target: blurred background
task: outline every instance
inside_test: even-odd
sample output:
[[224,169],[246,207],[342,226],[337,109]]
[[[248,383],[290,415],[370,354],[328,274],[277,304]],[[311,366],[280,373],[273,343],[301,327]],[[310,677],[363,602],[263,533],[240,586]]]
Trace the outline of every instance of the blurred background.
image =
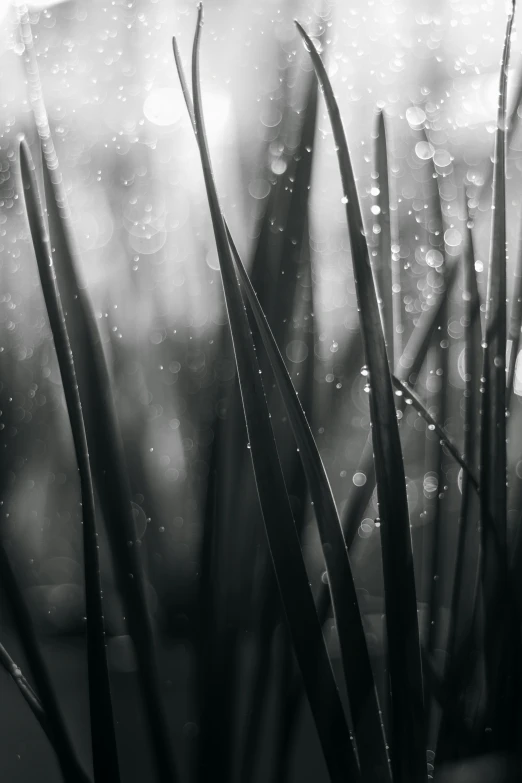
[[[210,456],[217,419],[230,423],[226,390],[233,387],[235,370],[230,349],[223,348],[224,308],[218,263],[196,147],[174,67],[170,38],[175,34],[188,70],[197,3],[174,0],[70,0],[28,4],[43,94],[71,208],[83,279],[92,299],[112,375],[133,495],[133,505],[146,565],[151,610],[161,632],[161,669],[174,737],[188,758],[198,730],[191,684],[200,545]],[[292,24],[296,17],[320,40],[345,124],[369,240],[376,247],[380,230],[374,190],[374,140],[378,107],[386,113],[391,161],[394,286],[400,321],[394,342],[398,357],[417,319],[440,288],[442,257],[459,257],[465,237],[465,187],[473,214],[478,284],[484,287],[491,218],[488,180],[493,152],[500,55],[505,27],[504,5],[493,0],[367,0],[347,3],[315,0],[206,0],[201,57],[203,102],[211,152],[223,210],[248,266],[253,258],[263,217],[276,182],[288,188],[288,113],[299,120],[311,65]],[[39,628],[75,736],[87,756],[83,583],[78,479],[60,377],[21,204],[16,136],[22,132],[39,155],[17,18],[25,5],[0,0],[0,531]],[[340,510],[366,477],[357,467],[370,427],[362,355],[357,348],[357,310],[341,187],[329,120],[319,99],[309,207],[309,274],[298,281],[301,310],[293,335],[281,347],[295,378],[306,365],[313,373],[312,423]],[[430,525],[439,501],[449,515],[459,509],[458,468],[448,461],[443,485],[433,456],[438,440],[412,410],[407,412],[401,427],[411,430],[405,455],[421,614],[429,595]],[[109,654],[127,781],[151,779],[135,691],[133,654],[107,557],[103,564]],[[256,582],[256,554],[263,545],[245,445],[243,474],[239,475],[223,562],[228,566],[226,598],[239,604],[231,619],[248,645],[252,606],[242,597]],[[34,765],[39,763],[38,781],[53,783],[59,779],[54,760],[8,677],[0,677],[1,777],[10,783],[34,780]],[[446,387],[444,426],[462,442],[462,287],[459,283],[450,298],[450,310],[440,343],[448,358],[443,373],[439,345],[425,363],[418,389],[437,416],[441,386]],[[374,501],[362,517],[352,558],[377,650],[382,648],[382,589]],[[508,233],[510,285],[519,243],[522,134],[511,134],[508,170]],[[305,721],[302,745],[307,751],[295,765],[295,780],[319,780],[325,772],[313,732]],[[314,587],[320,585],[324,566],[310,507],[304,510],[304,547]],[[510,73],[510,105],[515,102],[520,83],[520,47],[514,31]],[[443,226],[434,217],[433,165],[438,175],[443,208]],[[517,478],[522,477],[521,439],[513,433],[510,450]],[[18,650],[10,617],[0,613],[2,637]],[[522,375],[515,385],[511,428],[517,433]],[[445,615],[441,609],[436,630],[444,637]],[[515,491],[510,514],[520,511]],[[270,225],[275,236],[280,229],[276,215]]]

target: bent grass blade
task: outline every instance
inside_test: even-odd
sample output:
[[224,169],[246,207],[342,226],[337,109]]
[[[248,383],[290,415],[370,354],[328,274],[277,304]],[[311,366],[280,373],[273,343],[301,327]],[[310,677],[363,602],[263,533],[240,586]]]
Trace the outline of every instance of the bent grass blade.
[[56,278],[37,186],[34,166],[27,144],[22,140],[19,149],[24,200],[43,293],[56,351],[73,439],[80,482],[83,524],[84,568],[87,626],[87,645],[89,698],[94,777],[95,783],[119,782],[119,767],[106,650],[95,513],[94,495],[86,435],[73,358]]
[[174,50],[182,87],[196,134],[221,270],[223,286],[234,347],[239,381],[250,444],[250,450],[263,517],[278,584],[295,650],[331,779],[336,783],[352,778],[359,780],[358,766],[315,607],[280,465],[254,346],[215,187],[204,126],[199,75],[199,49],[202,24],[202,8],[200,4],[192,54],[193,112],[175,42]]
[[338,155],[351,247],[363,342],[369,375],[373,449],[381,525],[383,570],[384,574],[388,654],[392,700],[391,712],[392,716],[391,757],[394,776],[401,781],[422,781],[427,779],[424,704],[417,607],[405,477],[394,398],[379,310],[352,167],[339,109],[323,62],[312,41],[300,24],[295,22],[308,50],[327,105]]

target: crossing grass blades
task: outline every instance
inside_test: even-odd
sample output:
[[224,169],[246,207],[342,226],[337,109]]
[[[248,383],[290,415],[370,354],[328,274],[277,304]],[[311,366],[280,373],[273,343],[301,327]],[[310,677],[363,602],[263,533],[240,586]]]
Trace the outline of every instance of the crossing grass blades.
[[[50,132],[43,140],[44,200],[26,140],[19,142],[20,186],[63,385],[81,485],[92,766],[85,772],[72,742],[31,619],[4,545],[0,543],[1,585],[14,619],[28,668],[25,676],[2,644],[0,661],[53,747],[65,783],[123,783],[106,653],[96,530],[104,523],[138,661],[144,721],[148,728],[158,781],[256,780],[256,762],[267,733],[275,731],[271,780],[292,781],[292,763],[301,752],[298,724],[308,704],[324,760],[325,779],[337,783],[422,783],[430,779],[459,783],[473,779],[509,782],[522,776],[520,602],[516,593],[522,567],[520,523],[511,547],[507,525],[506,409],[513,404],[514,360],[511,354],[506,383],[505,359],[508,334],[506,255],[506,113],[507,73],[514,5],[509,16],[501,69],[494,164],[492,225],[484,336],[480,335],[479,299],[471,227],[462,256],[446,264],[442,289],[414,326],[403,350],[394,330],[401,311],[391,285],[398,270],[392,266],[386,117],[378,115],[375,166],[382,184],[378,200],[385,225],[376,258],[367,242],[350,154],[337,102],[322,58],[312,38],[298,21],[296,26],[317,81],[309,81],[298,155],[289,157],[297,173],[290,202],[287,190],[273,180],[251,279],[220,207],[205,128],[198,56],[203,35],[203,8],[199,5],[192,55],[191,89],[187,83],[178,43],[173,39],[174,59],[200,157],[228,317],[221,339],[231,341],[237,372],[237,386],[228,390],[231,405],[242,406],[258,511],[267,554],[256,639],[262,654],[247,685],[254,694],[244,732],[237,732],[238,679],[225,662],[239,653],[217,620],[204,616],[213,609],[227,527],[220,497],[232,478],[223,474],[223,464],[237,464],[244,445],[244,432],[227,437],[232,422],[216,418],[201,551],[199,632],[195,640],[200,730],[196,753],[184,773],[167,725],[156,660],[155,631],[148,613],[139,550],[126,544],[135,539],[126,468],[106,363],[88,296],[78,283],[74,240]],[[278,285],[277,269],[268,292],[262,270],[289,262],[282,248],[298,245],[297,256],[309,254],[306,218],[295,243],[296,215],[307,213],[316,108],[324,99],[338,155],[339,180],[330,184],[344,202],[359,314],[357,339],[367,371],[371,435],[360,462],[367,484],[339,514],[311,421],[314,382],[312,349],[304,382],[293,379],[283,359],[285,306],[296,306],[297,275],[273,308]],[[403,454],[408,442],[399,421],[404,410],[415,410],[441,441],[440,458],[453,460],[460,470],[462,498],[455,525],[459,528],[445,665],[442,669],[420,642],[417,575],[415,571]],[[462,448],[433,415],[415,387],[458,280],[465,289],[466,395]],[[386,677],[378,681],[354,578],[353,555],[357,531],[376,483],[384,590]],[[302,508],[312,501],[327,577],[317,596],[312,593],[302,542],[302,521],[289,498],[289,485],[299,494]],[[269,661],[279,617],[285,624],[276,715],[267,730],[265,700],[273,675]],[[285,412],[295,448],[284,450],[272,410]],[[509,336],[518,350],[522,315],[518,294],[512,308]],[[339,647],[338,666],[325,635],[331,606]],[[279,251],[269,237],[268,222],[275,214],[284,228]],[[480,531],[479,559],[472,563],[463,553],[476,531]],[[468,582],[476,585],[472,606],[462,603],[459,588]],[[481,394],[474,376],[481,363]],[[103,518],[96,519],[95,491]],[[221,690],[214,681],[223,675]]]

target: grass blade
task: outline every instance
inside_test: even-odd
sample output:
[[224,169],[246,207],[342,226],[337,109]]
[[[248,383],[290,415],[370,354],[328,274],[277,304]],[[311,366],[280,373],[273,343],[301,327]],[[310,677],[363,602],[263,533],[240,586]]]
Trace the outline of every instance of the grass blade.
[[96,783],[110,783],[119,781],[118,758],[105,644],[105,636],[95,514],[95,505],[86,434],[76,378],[74,359],[72,354],[59,293],[31,156],[26,143],[22,140],[19,149],[24,200],[43,293],[58,360],[73,439],[80,480],[83,525],[84,567],[87,626],[87,647],[90,717],[94,778]]
[[[312,318],[313,304],[300,300],[301,278],[311,278],[308,226],[308,202],[311,179],[317,108],[317,87],[315,77],[309,74],[305,91],[306,101],[299,129],[299,145],[293,153],[284,146],[289,165],[272,187],[262,222],[250,277],[264,313],[272,312],[269,322],[273,325],[276,342],[282,349],[291,339],[302,339],[308,347],[308,357],[300,364],[296,379],[299,384],[301,403],[306,411],[311,411],[314,379],[313,330],[307,320]],[[246,713],[249,717],[245,730],[240,779],[250,780],[257,765],[262,725],[268,702],[271,652],[280,615],[277,586],[268,552],[259,591],[262,604],[259,614],[257,653],[252,675],[249,702]],[[269,395],[269,406],[289,495],[297,501],[293,507],[297,531],[300,539],[305,520],[307,497],[307,483],[293,438],[289,437],[287,417],[275,387]],[[287,713],[289,674],[295,671],[293,651],[287,634],[281,634],[281,657],[275,689],[279,702],[274,728],[278,750],[274,754],[275,770],[279,767],[286,729],[283,723],[283,716],[292,721],[292,716]],[[273,377],[272,369],[265,352],[259,358],[264,377]],[[276,217],[280,229],[275,236],[271,225]],[[268,273],[271,268],[275,274],[273,279]],[[291,116],[285,124],[290,126]],[[286,136],[283,128],[282,139]]]
[[314,439],[285,364],[232,239],[228,233],[229,241],[241,282],[254,316],[287,411],[307,479],[321,537],[331,594],[351,712],[363,780],[384,779],[388,768],[378,704],[368,651],[348,556],[340,521],[329,482]]
[[354,178],[347,144],[337,103],[323,63],[313,43],[301,26],[297,23],[299,31],[308,49],[327,104],[338,156],[349,231],[360,315],[361,331],[369,375],[373,448],[383,543],[382,547],[390,677],[392,697],[392,770],[398,781],[421,781],[427,779],[422,673],[414,573],[404,470],[393,391],[378,305]]
[[88,442],[94,481],[107,531],[117,583],[124,603],[126,619],[136,652],[140,685],[147,716],[147,724],[158,776],[162,783],[172,783],[178,779],[172,752],[170,736],[160,692],[152,625],[149,613],[141,556],[136,545],[136,529],[130,501],[130,491],[119,427],[113,401],[108,370],[90,301],[84,287],[80,283],[76,268],[75,245],[70,224],[70,213],[50,132],[43,142],[43,172],[49,230],[53,251],[53,261],[59,283],[64,313],[73,354],[76,358],[76,371]]
[[83,769],[71,740],[61,708],[45,662],[40,649],[30,614],[17,581],[3,542],[0,540],[0,580],[9,610],[20,638],[24,654],[26,659],[49,726],[49,734],[65,783],[90,783],[90,778]]
[[0,664],[10,676],[36,719],[54,748],[55,740],[50,723],[40,700],[24,676],[21,670],[11,657],[8,652],[2,644],[0,644]]
[[[444,513],[445,492],[436,492],[434,498],[428,503],[431,532],[431,541],[430,564],[428,573],[429,589],[427,628],[428,636],[428,655],[433,657],[439,638],[439,622],[444,579],[439,578],[441,571],[442,563],[445,559],[444,546],[447,536],[446,523],[447,517]],[[430,403],[436,408],[439,420],[443,426],[446,419],[448,404],[447,382],[449,367],[449,347],[450,341],[448,333],[449,301],[445,296],[436,327],[436,338],[429,354],[434,367],[427,367],[430,373],[434,371],[442,378],[441,388],[432,394]],[[432,205],[431,220],[427,221],[426,229],[429,243],[441,256],[442,264],[433,271],[441,282],[445,276],[447,268],[447,259],[444,240],[444,222],[438,174],[431,156],[425,164],[429,175],[426,185],[426,198]],[[432,466],[437,475],[437,487],[444,487],[447,464],[447,459],[440,440],[434,444],[428,436],[425,443],[426,449],[426,473]],[[424,127],[419,134],[424,142],[429,148],[430,144]],[[423,525],[423,539],[427,529]]]
[[93,311],[87,294],[78,277],[76,253],[67,198],[43,100],[40,78],[27,7],[21,5],[17,8],[24,50],[24,60],[30,101],[43,151],[43,172],[47,213],[54,265],[61,289],[61,297],[72,351],[76,359],[76,371],[94,480],[108,534],[115,574],[124,605],[129,631],[135,647],[140,685],[147,715],[147,723],[157,771],[161,783],[174,783],[178,780],[164,708],[161,699],[151,619],[149,615],[141,558],[135,545],[136,529],[130,501],[130,491],[121,438],[111,392],[110,380]]
[[486,735],[487,746],[502,747],[514,742],[513,712],[515,691],[512,680],[515,670],[513,634],[509,627],[507,592],[509,588],[506,579],[508,571],[507,528],[506,374],[505,370],[507,326],[506,303],[506,198],[505,188],[507,70],[509,61],[511,33],[514,15],[514,1],[508,19],[501,66],[493,180],[492,210],[493,220],[487,286],[483,365],[482,406],[480,416],[480,476],[482,535],[482,579],[485,607],[485,673],[487,692],[487,725],[493,730]]
[[522,227],[521,225],[518,246],[518,251],[515,266],[513,286],[513,294],[509,320],[508,341],[508,348],[510,344],[507,373],[507,380],[506,403],[509,408],[514,388],[515,374],[516,364],[520,348],[520,339],[522,328]]
[[396,376],[392,375],[392,381],[396,388],[400,393],[405,395],[405,403],[411,405],[427,423],[430,429],[435,430],[440,439],[441,445],[445,446],[452,456],[458,463],[466,474],[474,488],[479,491],[479,483],[471,466],[460,452],[458,448],[451,438],[444,429],[431,415],[420,398],[410,386],[406,382],[399,380]]
[[383,111],[379,111],[377,118],[377,128],[375,140],[376,179],[375,186],[378,190],[376,205],[379,210],[378,222],[380,229],[377,246],[377,261],[373,263],[382,317],[384,334],[391,368],[394,366],[394,358],[398,355],[396,351],[396,333],[394,327],[394,300],[392,267],[390,198],[388,172],[388,160],[385,123]]
[[[470,664],[470,646],[473,641],[477,610],[479,571],[478,566],[475,574],[470,608],[467,614],[463,594],[466,587],[466,551],[469,546],[469,538],[475,532],[471,529],[472,515],[474,511],[473,500],[470,496],[470,477],[467,471],[463,471],[462,478],[457,541],[447,643],[447,663],[444,673],[444,680],[450,698],[443,711],[437,741],[436,757],[440,764],[452,758],[456,738],[451,719],[454,703],[464,699],[466,690],[473,668]],[[479,312],[480,302],[475,266],[475,257],[470,220],[468,214],[467,227],[467,239],[463,255],[464,342],[465,340],[463,371],[465,380],[464,403],[464,457],[472,467],[476,459],[479,368],[477,361],[482,340]],[[459,665],[462,658],[465,662],[465,667]]]
[[336,782],[359,778],[358,767],[314,604],[280,465],[254,347],[214,182],[203,118],[199,78],[199,48],[202,25],[202,7],[200,4],[192,55],[192,70],[194,109],[192,114],[188,92],[184,83],[179,55],[174,41],[174,51],[182,85],[196,133],[218,253],[250,445],[250,449],[265,526],[285,613],[331,779]]
[[[395,375],[399,380],[406,381],[411,385],[415,382],[425,360],[428,349],[437,326],[444,303],[445,292],[437,295],[431,307],[427,310],[422,312],[408,341],[396,365]],[[375,485],[375,473],[373,463],[373,454],[370,439],[364,446],[357,471],[363,473],[367,478],[366,482],[360,487],[352,487],[343,518],[343,527],[348,547],[351,547],[356,535],[359,524],[368,505]],[[458,263],[453,263],[447,273],[446,291],[451,291],[457,278]],[[327,595],[327,590],[321,589],[322,595]],[[399,399],[399,407],[403,404]]]

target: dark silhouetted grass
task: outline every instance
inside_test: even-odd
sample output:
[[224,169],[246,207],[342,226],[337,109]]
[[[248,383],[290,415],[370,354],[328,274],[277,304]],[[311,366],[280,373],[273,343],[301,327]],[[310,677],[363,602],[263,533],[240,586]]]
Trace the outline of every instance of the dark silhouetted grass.
[[323,63],[311,40],[299,23],[298,28],[309,50],[327,105],[338,155],[350,240],[364,351],[369,374],[369,397],[372,426],[372,441],[382,535],[382,552],[385,592],[386,618],[391,695],[392,733],[390,738],[392,769],[397,779],[420,781],[426,779],[426,745],[424,703],[415,582],[404,469],[393,391],[377,299],[352,168],[339,110]]
[[95,783],[119,783],[118,757],[106,653],[101,584],[100,577],[94,496],[86,435],[73,358],[53,265],[32,159],[26,143],[22,140],[20,146],[21,172],[27,215],[43,293],[59,364],[74,444],[80,481],[83,525],[84,569],[87,627],[87,648],[91,734],[94,777]]
[[202,8],[200,4],[192,56],[192,93],[194,104],[192,108],[175,41],[174,52],[183,91],[196,134],[221,270],[223,286],[229,319],[256,483],[271,553],[288,624],[328,769],[333,781],[341,781],[351,776],[358,780],[358,767],[313,600],[280,464],[251,332],[215,187],[204,125],[199,81],[199,47],[202,24]]

